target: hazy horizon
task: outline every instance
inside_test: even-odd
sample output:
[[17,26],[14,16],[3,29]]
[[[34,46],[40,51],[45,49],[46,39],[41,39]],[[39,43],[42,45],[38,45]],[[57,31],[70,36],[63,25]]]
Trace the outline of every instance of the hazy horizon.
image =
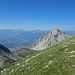
[[[16,29],[14,28],[12,29],[12,28],[4,28],[4,29],[0,29],[0,30],[48,30],[49,31],[53,30],[53,29],[20,29],[20,28]],[[61,31],[75,31],[75,30],[69,30],[69,29],[60,29],[58,28],[59,30],[61,30]],[[55,29],[55,28],[54,28]]]

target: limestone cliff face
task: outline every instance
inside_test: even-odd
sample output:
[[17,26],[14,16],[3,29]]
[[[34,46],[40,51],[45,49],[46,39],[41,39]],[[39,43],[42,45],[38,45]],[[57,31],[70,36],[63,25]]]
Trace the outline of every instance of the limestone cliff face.
[[48,34],[42,37],[35,41],[33,41],[35,42],[31,44],[28,48],[32,49],[33,50],[42,50],[49,47],[62,41],[62,40],[66,40],[64,39],[71,37],[69,35],[65,34],[65,33],[60,31],[60,30],[56,28],[56,29],[53,30]]
[[11,63],[18,60],[19,58],[19,56],[13,53],[7,48],[1,44],[0,45],[0,67],[2,67],[3,66]]

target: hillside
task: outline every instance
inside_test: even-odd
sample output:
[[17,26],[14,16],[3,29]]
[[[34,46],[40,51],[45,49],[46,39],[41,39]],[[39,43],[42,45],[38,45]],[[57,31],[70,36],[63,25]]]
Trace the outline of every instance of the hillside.
[[37,52],[38,51],[27,49],[29,48],[22,48],[14,52],[15,53],[19,56],[22,57],[27,57]]
[[75,75],[75,36],[72,37],[61,42],[53,46],[51,46],[51,47],[44,50],[38,52],[33,55],[26,58],[20,60],[16,62],[4,67],[0,69],[0,75]]

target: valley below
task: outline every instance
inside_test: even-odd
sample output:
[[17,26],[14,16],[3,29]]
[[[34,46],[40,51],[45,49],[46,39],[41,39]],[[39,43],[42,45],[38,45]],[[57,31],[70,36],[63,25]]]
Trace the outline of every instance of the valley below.
[[[0,30],[0,44],[2,44],[7,47],[13,52],[21,48],[26,47],[33,43],[34,41],[47,34],[52,30],[23,30],[19,29],[17,30],[7,29],[3,29],[5,30]],[[73,34],[74,36],[75,31],[67,30],[69,31],[65,30],[66,31],[62,31],[72,36]],[[32,37],[31,38],[31,36],[32,36]]]

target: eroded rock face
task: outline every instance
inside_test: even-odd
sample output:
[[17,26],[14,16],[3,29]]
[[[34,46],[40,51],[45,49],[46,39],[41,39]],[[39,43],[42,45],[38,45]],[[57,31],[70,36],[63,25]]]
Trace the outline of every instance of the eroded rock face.
[[0,45],[0,67],[2,67],[3,66],[11,63],[18,60],[19,58],[20,57],[14,54],[7,48],[1,44]]
[[56,29],[53,30],[48,34],[42,37],[35,41],[33,41],[35,42],[28,47],[29,48],[33,50],[42,50],[53,45],[58,43],[62,41],[62,40],[66,40],[64,39],[71,37],[69,35],[65,34],[65,33],[60,31],[60,30],[56,28]]

